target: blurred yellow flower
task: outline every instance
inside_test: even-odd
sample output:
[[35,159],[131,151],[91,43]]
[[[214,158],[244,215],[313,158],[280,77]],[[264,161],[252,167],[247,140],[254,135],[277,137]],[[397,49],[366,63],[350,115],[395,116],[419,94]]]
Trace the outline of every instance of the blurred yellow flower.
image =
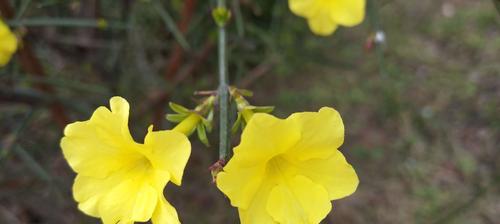
[[364,20],[365,12],[365,0],[289,0],[289,7],[294,14],[306,18],[308,21],[309,26],[313,33],[323,36],[330,35],[336,30],[339,25],[350,27],[360,24]]
[[169,180],[180,186],[184,168],[191,151],[190,143],[186,136],[176,131],[153,131],[151,126],[148,131],[143,144],[137,143],[132,138],[128,128],[129,105],[127,101],[120,97],[114,97],[110,99],[110,110],[105,107],[98,107],[89,120],[70,124],[65,129],[61,144],[64,156],[71,167],[77,174],[73,187],[73,196],[78,203],[78,208],[86,214],[96,217],[101,218],[104,224],[145,222],[151,219],[154,224],[166,224],[180,223],[175,208],[169,204],[163,195],[163,190]]
[[356,190],[358,183],[358,178],[354,170],[338,149],[344,141],[344,127],[339,113],[334,109],[325,107],[318,112],[310,112],[296,113],[283,120],[264,113],[255,114],[243,131],[240,145],[234,148],[234,155],[217,177],[217,187],[230,198],[232,205],[238,208],[241,224],[318,224],[331,211],[331,200],[339,199],[348,196]]
[[4,22],[4,21],[0,19],[0,67],[2,67],[6,65],[10,60],[12,56],[15,52],[17,49],[18,42],[16,37],[9,28]]

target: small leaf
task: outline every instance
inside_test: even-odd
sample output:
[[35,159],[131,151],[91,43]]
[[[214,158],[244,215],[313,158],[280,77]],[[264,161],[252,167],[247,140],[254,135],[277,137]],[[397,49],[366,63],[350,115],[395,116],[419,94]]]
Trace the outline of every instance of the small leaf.
[[210,144],[207,137],[205,127],[203,124],[198,124],[197,127],[197,134],[199,139],[205,146],[209,147],[210,145]]
[[270,113],[274,110],[274,106],[258,106],[260,107],[256,107],[252,110],[256,113]]
[[232,134],[233,134],[237,133],[240,127],[241,126],[244,119],[242,119],[242,117],[241,113],[238,112],[237,117],[237,118],[231,129]]
[[202,117],[202,122],[206,129],[209,133],[212,131],[213,125],[212,127],[212,122],[207,119],[203,118]]
[[214,113],[213,106],[212,108],[209,112],[207,118],[208,121],[212,122],[213,120]]
[[169,107],[174,111],[177,113],[182,114],[189,114],[190,112],[190,110],[185,107],[175,103],[171,102],[169,102]]
[[243,96],[247,97],[251,97],[253,96],[253,92],[249,90],[243,89],[238,89],[238,92]]
[[167,114],[166,117],[167,120],[174,123],[178,123],[184,120],[188,115],[186,114]]

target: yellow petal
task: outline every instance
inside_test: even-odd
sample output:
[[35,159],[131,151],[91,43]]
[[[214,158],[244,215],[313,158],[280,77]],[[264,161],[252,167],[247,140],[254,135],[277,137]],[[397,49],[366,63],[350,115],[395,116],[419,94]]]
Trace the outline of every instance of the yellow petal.
[[0,52],[0,67],[2,67],[6,65],[10,60],[12,55],[10,53]]
[[235,207],[243,208],[244,209],[248,208],[249,204],[253,199],[261,184],[263,177],[264,179],[265,166],[263,165],[258,166],[248,167],[241,168],[237,166],[238,162],[238,158],[232,158],[228,164],[224,167],[224,171],[218,174],[216,183],[218,188],[231,200],[231,205]]
[[0,51],[11,54],[16,51],[17,47],[17,38],[11,33],[9,33],[0,37]]
[[246,209],[238,209],[241,224],[278,224],[269,214],[266,209],[266,206],[268,202],[268,198],[273,186],[276,184],[271,181],[267,181],[262,183],[249,205]]
[[172,182],[177,185],[181,185],[183,173],[185,167],[191,152],[191,146],[189,141],[185,135],[174,131],[161,131],[153,132],[151,126],[145,138],[145,146],[150,150],[144,152],[151,162],[155,169],[164,170],[168,171],[170,173]]
[[116,223],[118,220],[127,221],[131,220],[136,221],[147,221],[151,217],[157,202],[158,195],[162,193],[164,187],[168,181],[169,177],[168,172],[158,172],[150,170],[151,166],[147,164],[137,164],[137,166],[124,169],[105,178],[88,177],[81,175],[77,175],[73,188],[73,194],[76,201],[79,202],[79,209],[86,214],[96,217],[101,217],[104,222]]
[[65,136],[61,141],[61,148],[66,159],[75,172],[92,177],[104,177],[128,164],[132,163],[143,156],[136,151],[140,145],[134,142],[128,130],[128,103],[122,98],[118,97],[114,97],[110,100],[112,111],[104,107],[99,107],[88,121],[77,122],[67,125],[64,131]]
[[331,204],[328,198],[328,192],[320,185],[314,183],[306,177],[299,175],[292,179],[288,183],[284,183],[277,186],[271,191],[266,208],[269,213],[278,223],[285,224],[315,224],[320,223],[321,220],[324,219],[331,209]]
[[17,47],[17,39],[13,34],[10,34],[0,37],[0,50],[2,53],[11,54],[11,55],[16,51]]
[[286,120],[279,119],[273,116],[263,113],[257,113],[252,118],[243,131],[240,144],[234,148],[234,154],[233,158],[238,161],[238,166],[243,167],[254,166],[260,163],[262,164],[266,162],[276,155],[282,153],[297,143],[300,137],[300,133],[297,125]]
[[315,34],[324,36],[332,34],[336,29],[338,25],[349,26],[349,27],[360,24],[364,20],[365,10],[365,0],[337,0],[333,1],[315,0],[289,0],[289,7],[292,12],[300,16],[307,18],[309,26]]
[[331,10],[330,11],[330,15],[333,21],[334,21],[338,24],[349,27],[354,26],[360,24],[364,20],[365,12],[365,0],[337,0],[333,1]]
[[329,17],[322,14],[312,17],[308,18],[308,23],[311,30],[311,31],[317,35],[323,36],[327,36],[330,35],[337,29],[338,25]]
[[320,5],[318,1],[312,0],[290,0],[288,1],[290,10],[297,15],[304,17],[310,17],[316,14],[317,14],[320,9]]
[[17,49],[18,42],[16,37],[5,23],[1,20],[0,21],[0,67],[2,67],[6,65],[10,60],[12,56]]
[[296,160],[307,160],[313,158],[326,158],[335,153],[336,149],[342,145],[344,138],[344,126],[341,117],[337,111],[328,107],[324,107],[319,110],[319,112],[309,112],[295,113],[288,117],[287,120],[294,122],[300,127],[301,139],[294,147],[287,151],[285,157],[289,158],[293,158]]
[[118,119],[121,130],[123,136],[130,137],[130,135],[128,127],[128,120],[130,107],[128,103],[124,98],[117,96],[110,98],[110,107],[113,114],[114,115],[115,115],[120,119]]
[[101,198],[99,206],[99,212],[104,223],[115,223],[119,221],[130,221],[145,222],[150,219],[157,205],[158,193],[153,187],[147,184],[139,183],[135,180],[132,179],[122,182]]
[[151,220],[153,224],[180,224],[180,222],[176,211],[174,207],[170,204],[168,202],[163,196],[160,196],[157,206],[153,214],[153,216]]
[[355,192],[359,182],[358,178],[354,169],[346,160],[340,151],[336,150],[328,159],[313,159],[301,162],[295,165],[299,174],[303,175],[312,180],[314,183],[322,185],[328,192],[330,200],[336,200],[350,195]]

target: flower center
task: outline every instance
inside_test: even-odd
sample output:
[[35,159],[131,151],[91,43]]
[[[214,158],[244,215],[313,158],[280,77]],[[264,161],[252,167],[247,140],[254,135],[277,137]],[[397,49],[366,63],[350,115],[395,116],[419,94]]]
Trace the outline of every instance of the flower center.
[[294,176],[295,170],[289,161],[286,160],[283,156],[277,155],[267,162],[266,173],[268,177],[274,180],[278,183],[285,181],[289,178],[293,176]]

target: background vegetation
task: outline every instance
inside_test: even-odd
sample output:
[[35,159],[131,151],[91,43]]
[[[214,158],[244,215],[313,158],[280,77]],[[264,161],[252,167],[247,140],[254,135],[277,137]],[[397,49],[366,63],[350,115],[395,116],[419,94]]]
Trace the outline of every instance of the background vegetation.
[[[275,114],[284,117],[295,111],[316,110],[323,106],[333,106],[342,114],[346,128],[346,140],[341,149],[356,169],[362,183],[355,194],[334,203],[334,209],[324,223],[498,223],[500,216],[500,17],[492,1],[434,0],[409,1],[395,0],[377,1],[363,25],[353,28],[341,28],[331,37],[323,38],[312,35],[303,19],[292,15],[285,0],[231,0],[233,15],[229,28],[229,70],[231,83],[254,91],[255,95],[251,100],[255,105],[276,105]],[[196,90],[216,89],[216,27],[209,13],[214,2],[197,0],[150,1],[70,0],[0,0],[2,16],[23,39],[23,48],[7,67],[0,70],[0,223],[99,223],[96,219],[87,217],[78,211],[71,195],[71,186],[74,175],[62,157],[59,144],[64,123],[87,119],[97,106],[106,104],[112,95],[124,95],[132,104],[130,126],[136,140],[141,141],[149,124],[155,123],[159,129],[171,126],[164,118],[169,100],[194,107],[192,93]],[[216,138],[214,131],[211,137],[212,147],[206,148],[195,141],[182,188],[168,185],[166,195],[176,207],[184,223],[237,223],[237,213],[212,183],[208,168],[217,159]],[[385,30],[386,43],[373,48],[370,41],[376,29]]]

